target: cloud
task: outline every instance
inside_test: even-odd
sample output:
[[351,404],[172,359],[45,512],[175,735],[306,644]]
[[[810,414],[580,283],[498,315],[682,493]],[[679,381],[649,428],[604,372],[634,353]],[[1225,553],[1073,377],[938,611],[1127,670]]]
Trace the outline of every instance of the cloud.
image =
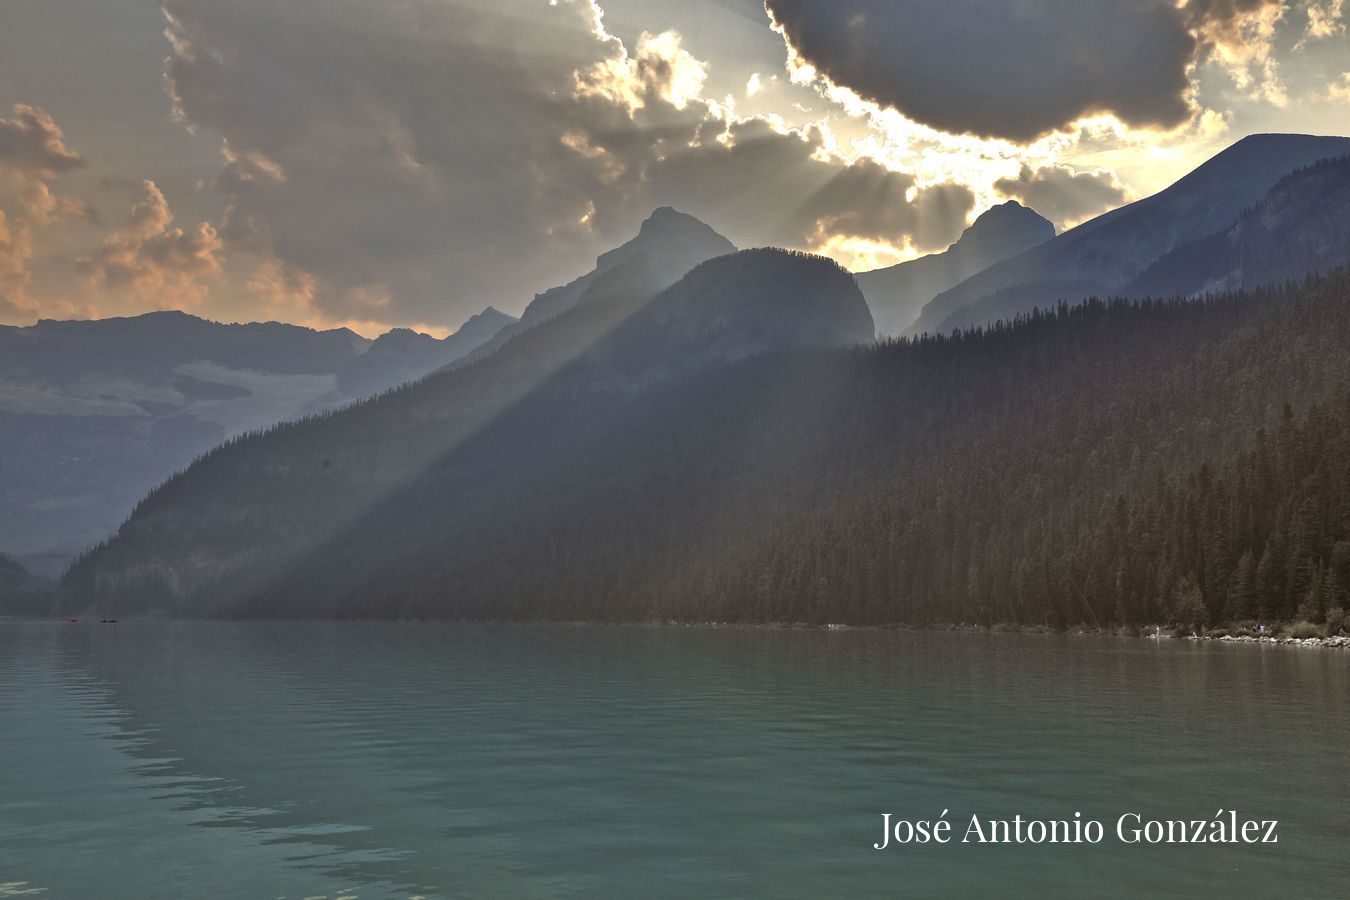
[[206,296],[208,289],[201,279],[220,274],[221,266],[217,255],[223,244],[211,223],[203,222],[188,230],[173,226],[174,217],[163,194],[152,180],[142,182],[125,225],[109,234],[97,255],[77,260],[77,267],[94,288],[114,292],[125,292],[158,308],[181,308],[194,306]]
[[306,309],[312,307],[318,290],[317,282],[312,274],[275,258],[264,259],[247,284],[247,290],[268,302],[273,309],[295,308]]
[[1350,72],[1344,72],[1327,87],[1327,99],[1336,102],[1345,102],[1350,103]]
[[1277,29],[1286,18],[1287,8],[1285,0],[1190,0],[1179,12],[1197,40],[1196,61],[1213,61],[1228,73],[1236,86],[1254,99],[1284,107],[1288,99],[1280,74],[1274,46]]
[[898,259],[917,253],[945,249],[960,233],[975,202],[973,191],[963,185],[941,184],[922,190],[917,189],[913,175],[892,171],[870,160],[864,158],[836,172],[802,204],[797,228],[806,232],[806,247],[839,257],[849,253],[854,259],[844,261],[851,266],[871,265],[876,254],[890,248],[890,254]]
[[938,0],[839,0],[827,4],[806,0],[767,0],[766,6],[794,52],[826,78],[920,122],[948,131],[1026,141],[1088,115],[1111,112],[1132,125],[1172,127],[1188,119],[1186,66],[1195,43],[1174,11],[1162,3],[1109,0],[1048,0],[1038,3],[1010,3],[1005,0],[977,0],[956,4]]
[[690,102],[699,98],[707,78],[707,64],[696,59],[683,47],[681,37],[672,30],[656,35],[643,32],[638,39],[635,52],[631,57],[617,40],[614,54],[574,74],[577,95],[603,97],[633,113],[657,99],[664,101],[677,110],[684,110]]
[[1035,169],[1024,164],[1016,177],[997,180],[993,185],[1002,197],[1017,200],[1054,222],[1060,231],[1069,228],[1132,199],[1129,192],[1110,171],[1077,171],[1061,166],[1047,166]]
[[[405,322],[461,317],[473,307],[527,298],[551,277],[570,276],[591,235],[549,227],[581,216],[593,163],[562,144],[576,69],[616,54],[596,40],[586,19],[572,7],[505,10],[485,0],[451,5],[417,0],[379,8],[357,0],[300,0],[283,10],[265,0],[220,4],[194,0],[171,0],[164,5],[171,49],[165,80],[179,114],[193,129],[222,138],[226,162],[217,184],[229,204],[220,231],[229,246],[278,264],[253,279],[253,290],[300,305],[303,313],[345,320],[360,306]],[[615,70],[651,84],[661,76],[650,61]]]
[[60,174],[84,167],[86,163],[82,157],[65,146],[63,132],[46,112],[36,107],[17,103],[13,105],[12,118],[0,118],[0,167],[21,175],[50,180]]
[[253,254],[247,289],[283,314],[312,321],[380,321],[392,324],[457,321],[489,304],[516,310],[536,291],[577,276],[595,254],[629,238],[654,207],[669,204],[700,217],[736,242],[830,249],[840,236],[857,235],[906,253],[945,246],[958,235],[973,202],[967,189],[920,184],[883,166],[846,159],[823,127],[788,128],[777,118],[737,116],[732,100],[704,97],[711,66],[693,54],[676,31],[643,32],[630,47],[609,32],[595,3],[561,1],[555,6],[521,0],[412,0],[378,7],[359,0],[296,0],[282,8],[266,0],[166,0],[164,13],[171,51],[164,78],[178,116],[196,132],[220,138],[224,163],[214,185],[226,198],[218,233],[230,254]]
[[588,145],[610,165],[622,167],[628,176],[592,190],[595,203],[593,226],[603,228],[612,220],[629,221],[657,205],[675,205],[710,222],[739,245],[771,244],[829,253],[847,265],[861,264],[860,256],[882,252],[898,258],[947,247],[959,235],[974,204],[973,192],[961,185],[942,184],[920,188],[912,175],[892,170],[865,157],[847,163],[833,152],[833,138],[821,127],[790,129],[764,117],[738,117],[723,110],[713,119],[705,109],[702,119],[686,122],[693,139],[651,141],[629,132],[597,128],[587,134]]
[[1343,20],[1346,0],[1312,0],[1306,8],[1307,22],[1303,39],[1294,48],[1299,49],[1309,41],[1331,38],[1346,31]]
[[1035,3],[977,0],[956,4],[941,0],[766,0],[765,7],[789,46],[795,78],[808,82],[819,76],[923,124],[947,131],[1026,142],[1087,117],[1109,113],[1132,127],[1173,129],[1200,112],[1194,101],[1193,67],[1212,59],[1232,76],[1239,87],[1272,102],[1284,102],[1273,46],[1274,31],[1284,16],[1285,0],[1126,0],[1045,0]]
[[11,220],[0,209],[0,319],[13,321],[30,319],[36,314],[38,306],[30,296],[31,274],[28,269],[28,263],[33,253],[31,228],[25,223]]
[[86,167],[85,159],[66,146],[63,133],[48,113],[34,106],[18,103],[12,106],[12,118],[0,117],[0,173],[13,188],[0,197],[4,207],[0,207],[0,321],[30,322],[44,305],[50,311],[75,309],[68,303],[50,297],[41,305],[34,295],[31,265],[35,255],[36,234],[46,227],[62,221],[96,222],[94,212],[80,199],[58,193],[51,187],[62,175]]
[[22,209],[28,218],[37,224],[45,226],[62,221],[81,221],[96,224],[98,220],[96,213],[83,201],[78,198],[54,193],[45,181],[32,181],[21,190],[19,200]]

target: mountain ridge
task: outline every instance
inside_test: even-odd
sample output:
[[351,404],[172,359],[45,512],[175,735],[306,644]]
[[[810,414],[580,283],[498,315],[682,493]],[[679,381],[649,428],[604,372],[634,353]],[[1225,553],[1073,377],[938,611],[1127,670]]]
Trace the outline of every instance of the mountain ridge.
[[228,436],[351,402],[422,376],[472,350],[513,319],[493,310],[474,317],[444,340],[396,329],[373,341],[344,328],[322,330],[279,322],[219,323],[178,310],[96,320],[42,320],[31,326],[0,326],[0,524],[0,549],[50,565],[62,556],[68,558],[110,533],[149,489]]
[[917,334],[989,322],[1065,299],[1072,301],[1090,296],[1109,296],[1153,262],[1180,245],[1205,236],[1228,225],[1272,188],[1284,175],[1301,166],[1350,152],[1350,138],[1293,134],[1252,134],[1228,147],[1159,193],[1106,213],[1021,254],[998,263],[934,297],[906,333]]
[[1350,155],[1324,160],[1286,175],[1263,198],[1224,229],[1181,246],[1149,266],[1122,289],[1127,296],[1198,296],[1209,293],[1252,288],[1285,280],[1293,280],[1350,264],[1350,193]]
[[619,246],[598,255],[594,269],[565,284],[537,294],[522,312],[519,321],[505,328],[470,356],[475,359],[491,354],[513,336],[575,306],[595,280],[605,272],[641,253],[647,256],[651,272],[661,286],[668,286],[704,260],[737,252],[735,245],[697,218],[666,206],[655,209],[641,224],[635,236]]
[[[386,466],[331,455],[344,446],[331,431],[281,435],[293,448],[287,457],[200,466],[151,500],[115,543],[70,570],[66,602],[120,613],[146,598],[179,615],[883,624],[887,623],[1006,622],[1063,627],[1079,622],[1138,624],[1220,614],[1229,607],[1229,571],[1243,547],[1192,547],[1184,516],[1154,503],[1153,490],[1185,486],[1203,501],[1206,459],[1269,447],[1294,462],[1298,445],[1278,411],[1286,397],[1305,403],[1334,401],[1350,343],[1350,277],[1343,272],[1287,289],[1192,301],[1092,301],[949,337],[758,353],[631,391],[632,380],[598,392],[586,378],[527,393],[397,488],[372,493],[358,518],[271,569],[252,546],[258,528],[289,508],[277,485],[251,482],[260,471],[289,469],[292,478],[350,467],[387,472]],[[1275,498],[1251,527],[1293,573],[1306,558],[1323,567],[1340,532],[1283,544]],[[219,555],[240,550],[233,582],[204,579],[202,548]],[[1110,552],[1122,528],[1167,544],[1139,544],[1121,569]],[[1305,583],[1281,579],[1269,611],[1286,616]],[[398,395],[408,415],[428,415],[425,383]],[[290,484],[297,496],[326,498],[307,484]],[[206,532],[200,510],[222,510]],[[595,314],[591,303],[554,320]],[[574,364],[608,366],[584,353]],[[1218,521],[1243,521],[1216,507]],[[250,506],[247,491],[269,504]]]
[[1053,238],[1055,231],[1053,224],[1014,199],[985,210],[947,250],[885,268],[856,274],[855,278],[872,308],[879,333],[887,337],[901,334],[917,319],[923,306],[939,293],[994,264]]

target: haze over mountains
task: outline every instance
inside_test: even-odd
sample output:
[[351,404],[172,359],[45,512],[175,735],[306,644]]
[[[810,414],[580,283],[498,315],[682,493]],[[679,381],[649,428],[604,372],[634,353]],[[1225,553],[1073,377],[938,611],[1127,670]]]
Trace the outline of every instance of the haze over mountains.
[[0,547],[13,554],[67,558],[112,531],[146,491],[226,437],[350,402],[408,381],[462,357],[515,319],[489,309],[443,341],[406,331],[391,332],[371,341],[347,329],[324,331],[277,323],[219,324],[174,311],[95,321],[43,321],[28,327],[0,327]]
[[[572,308],[524,332],[484,360],[450,370],[337,415],[279,428],[269,434],[228,444],[148,497],[111,547],[97,551],[80,570],[130,604],[160,606],[185,612],[228,611],[311,554],[349,534],[364,534],[387,549],[423,547],[427,535],[439,535],[443,515],[470,522],[478,503],[505,509],[524,486],[498,493],[491,475],[506,467],[522,448],[570,459],[578,443],[597,438],[595,409],[620,414],[641,406],[652,393],[738,359],[821,345],[853,345],[871,340],[875,324],[850,274],[825,259],[762,249],[725,256],[702,263],[665,291],[643,253],[596,276]],[[397,507],[397,527],[367,532],[360,523],[377,510]],[[442,483],[445,476],[457,487],[465,474],[490,490],[470,501]],[[225,504],[196,505],[204,491],[231,497]],[[509,434],[508,444],[484,450],[484,440]],[[472,459],[465,469],[450,460]]]
[[[801,622],[1148,622],[1179,614],[1213,616],[1239,607],[1232,576],[1244,554],[1273,559],[1261,609],[1291,615],[1347,535],[1336,494],[1305,494],[1343,460],[1298,449],[1343,433],[1337,391],[1350,373],[1350,282],[1342,275],[1295,291],[1135,306],[1125,301],[1062,309],[986,333],[851,348],[756,352],[727,364],[710,356],[683,369],[690,347],[710,338],[754,350],[764,336],[708,320],[696,308],[670,344],[657,330],[659,300],[630,313],[637,333],[615,324],[597,344],[531,388],[472,414],[473,379],[501,382],[469,365],[342,414],[224,447],[147,499],[117,538],[74,567],[64,583],[70,608],[159,609],[182,615],[331,616]],[[1244,471],[1243,453],[1265,443],[1273,456],[1260,494],[1206,486],[1208,459]],[[840,276],[827,311],[850,337],[866,327]],[[550,344],[572,320],[606,318],[584,304],[527,335]],[[1286,400],[1333,404],[1306,426],[1279,412]],[[725,279],[731,256],[689,276]],[[1179,602],[1200,590],[1202,613],[1177,613]],[[663,297],[711,295],[695,280]],[[1151,536],[1130,545],[1113,536],[1125,530]]]
[[398,328],[371,341],[345,329],[322,331],[277,323],[224,325],[176,312],[86,322],[42,322],[27,328],[0,327],[0,547],[54,576],[74,554],[109,535],[147,491],[202,453],[231,436],[341,406],[416,379],[465,358],[489,356],[519,333],[571,308],[609,272],[624,268],[651,292],[672,283],[702,261],[737,250],[730,242],[696,219],[665,206],[654,211],[631,240],[599,257],[593,270],[562,286],[539,294],[524,310],[521,322],[489,306],[444,340]]

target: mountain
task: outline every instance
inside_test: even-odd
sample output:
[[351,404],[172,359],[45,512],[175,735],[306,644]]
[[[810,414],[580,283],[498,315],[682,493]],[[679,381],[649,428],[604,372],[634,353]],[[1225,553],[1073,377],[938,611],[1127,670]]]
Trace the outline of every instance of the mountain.
[[8,615],[39,614],[47,612],[50,608],[49,584],[35,577],[18,561],[0,552],[0,616]]
[[1244,210],[1258,202],[1286,173],[1321,160],[1350,153],[1350,138],[1286,134],[1262,134],[1240,140],[1158,194],[1104,214],[1030,250],[995,265],[932,298],[908,333],[938,332],[1001,319],[1064,299],[1112,295],[1159,258],[1184,244],[1212,234],[1232,224]]
[[322,331],[277,323],[219,324],[174,311],[88,322],[44,321],[26,328],[0,327],[0,547],[48,571],[112,532],[147,491],[202,453],[229,437],[370,397],[472,356],[486,357],[529,328],[576,305],[609,273],[628,266],[629,280],[641,268],[644,290],[654,293],[706,259],[736,251],[734,246],[698,220],[664,207],[653,212],[632,240],[598,257],[594,271],[533,299],[521,322],[489,306],[444,340],[397,328],[372,341],[345,329]]
[[855,278],[871,309],[880,334],[888,336],[899,335],[916,321],[924,305],[937,295],[992,265],[1054,238],[1055,230],[1052,223],[1014,200],[993,207],[979,216],[947,250],[885,268],[858,274]]
[[1183,245],[1157,261],[1129,282],[1123,291],[1130,296],[1195,296],[1208,292],[1253,288],[1260,285],[1300,279],[1308,274],[1350,265],[1350,156],[1343,156],[1300,169],[1282,179],[1256,206],[1242,214],[1235,223],[1207,237]]
[[365,352],[338,371],[338,390],[344,397],[357,398],[373,395],[389,388],[414,380],[464,357],[488,342],[500,331],[519,320],[490,306],[465,322],[455,333],[439,340],[429,335],[404,328],[394,329],[378,337]]
[[[736,361],[707,359],[680,372],[668,369],[706,341],[725,339],[733,355],[762,338],[740,313],[711,321],[685,302],[718,294],[717,308],[746,295],[735,257],[712,262],[651,302],[630,305],[597,346],[467,425],[462,420],[473,364],[320,421],[291,426],[223,448],[149,497],[115,539],[74,566],[63,583],[67,608],[123,612],[146,605],[188,615],[348,616],[645,621],[837,622],[857,624],[967,622],[1062,626],[1211,621],[1224,616],[1325,616],[1346,594],[1330,574],[1350,566],[1349,396],[1344,393],[1350,348],[1350,275],[1342,273],[1291,287],[1189,301],[1093,301],[954,336],[842,347],[804,347],[805,331]],[[837,277],[818,265],[788,308],[806,309],[829,292],[840,339],[862,335],[866,323]],[[541,351],[606,305],[591,302],[521,336]],[[773,278],[752,292],[766,299],[792,289],[807,272],[775,258]],[[649,354],[663,347],[680,354],[658,363]],[[802,321],[814,334],[823,310]],[[669,339],[651,329],[675,322]]]
[[0,547],[23,558],[67,559],[113,531],[145,492],[227,437],[347,403],[421,376],[471,350],[511,319],[490,309],[443,341],[401,330],[372,342],[345,328],[323,331],[278,323],[220,324],[175,311],[93,321],[41,321],[29,327],[0,327]]
[[[279,585],[311,555],[350,537],[379,546],[358,551],[385,560],[436,545],[448,560],[459,556],[442,534],[447,522],[470,523],[481,516],[494,517],[526,500],[535,476],[521,461],[534,454],[571,460],[591,440],[666,389],[737,360],[871,341],[875,327],[864,300],[848,273],[830,260],[782,251],[744,251],[704,262],[665,290],[644,251],[594,277],[573,307],[517,335],[493,354],[335,414],[284,426],[222,446],[148,496],[114,538],[78,563],[65,579],[71,604],[96,602],[126,610],[150,605],[186,614],[234,613],[260,602],[276,613],[287,607]],[[355,615],[358,602],[347,590],[317,600],[307,588],[305,602],[339,605]],[[521,483],[505,487],[499,480],[504,470],[518,473]]]
[[594,270],[565,285],[537,295],[522,313],[521,322],[523,326],[532,326],[571,307],[598,275],[629,260],[639,253],[644,253],[657,279],[664,284],[673,283],[701,261],[736,252],[735,246],[700,220],[669,207],[657,208],[642,224],[636,236],[622,245],[598,256]]
[[598,257],[594,269],[566,284],[540,293],[526,306],[518,322],[503,329],[473,354],[472,358],[481,358],[492,353],[513,336],[575,306],[594,282],[604,273],[641,255],[645,256],[650,270],[659,286],[668,286],[703,261],[737,252],[734,245],[700,220],[669,207],[662,207],[655,210],[641,225],[635,237]]

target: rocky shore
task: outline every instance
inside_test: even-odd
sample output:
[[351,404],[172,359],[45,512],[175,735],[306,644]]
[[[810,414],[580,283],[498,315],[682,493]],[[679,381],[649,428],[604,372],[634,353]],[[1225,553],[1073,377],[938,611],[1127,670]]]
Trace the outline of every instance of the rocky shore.
[[1227,635],[1212,637],[1193,634],[1186,639],[1198,641],[1214,641],[1236,643],[1255,643],[1293,646],[1316,647],[1343,649],[1350,648],[1350,639],[1345,636],[1296,638],[1297,637],[1253,636],[1237,636]]

